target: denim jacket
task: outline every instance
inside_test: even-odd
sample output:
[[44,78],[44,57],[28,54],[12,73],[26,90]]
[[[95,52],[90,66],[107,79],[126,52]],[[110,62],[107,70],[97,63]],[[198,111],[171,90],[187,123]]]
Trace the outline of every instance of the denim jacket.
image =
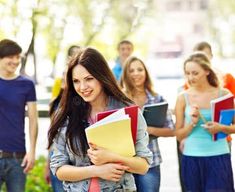
[[[53,154],[50,160],[50,167],[54,175],[58,168],[64,165],[71,165],[80,167],[85,166],[90,166],[91,164],[90,160],[89,160],[88,156],[83,157],[76,155],[70,151],[66,143],[65,137],[67,127],[65,126],[60,129],[57,136],[54,141],[52,148]],[[136,156],[142,157],[146,159],[149,165],[152,163],[152,153],[147,147],[149,139],[148,134],[146,130],[147,126],[145,121],[140,110],[139,109],[138,118],[138,123],[137,140],[135,146]],[[135,191],[136,189],[135,182],[133,177],[131,173],[126,172],[123,176],[119,182],[114,182],[106,180],[99,178],[99,183],[101,192],[105,192],[118,191],[118,192],[125,191]],[[65,190],[69,192],[87,192],[90,184],[91,178],[85,179],[80,181],[74,182],[64,181],[63,184]],[[108,110],[120,108],[125,106],[111,97],[109,99]]]

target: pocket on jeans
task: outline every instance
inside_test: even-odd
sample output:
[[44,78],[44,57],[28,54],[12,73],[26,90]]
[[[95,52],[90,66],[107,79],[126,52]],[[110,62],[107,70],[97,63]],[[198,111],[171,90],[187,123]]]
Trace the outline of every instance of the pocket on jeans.
[[18,159],[20,158],[14,158],[14,160],[17,164],[21,165],[23,161],[23,158]]

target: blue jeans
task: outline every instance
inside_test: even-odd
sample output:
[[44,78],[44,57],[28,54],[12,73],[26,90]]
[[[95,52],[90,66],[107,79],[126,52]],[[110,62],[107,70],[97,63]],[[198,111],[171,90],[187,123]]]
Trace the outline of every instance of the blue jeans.
[[159,192],[160,184],[160,166],[156,166],[156,167],[149,168],[148,172],[144,175],[142,175],[134,174],[135,181],[137,189],[138,192]]
[[[61,181],[54,175],[53,174],[50,169],[50,175],[51,183],[53,191],[54,192],[64,192],[63,185],[62,181]],[[53,154],[53,152],[51,149],[49,152],[49,157],[50,159]]]
[[1,192],[1,187],[4,182],[6,183],[6,187],[8,192],[24,192],[25,190],[26,176],[27,175],[23,173],[23,168],[21,167],[22,159],[10,158],[0,158],[0,190]]
[[53,191],[54,192],[64,192],[62,181],[60,181],[57,177],[53,175],[51,171],[50,172],[51,183]]

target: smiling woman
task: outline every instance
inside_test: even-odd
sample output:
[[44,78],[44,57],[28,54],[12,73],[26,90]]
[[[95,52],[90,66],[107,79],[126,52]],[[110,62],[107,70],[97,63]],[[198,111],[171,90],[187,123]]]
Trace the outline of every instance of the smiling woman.
[[49,148],[52,146],[53,153],[50,165],[52,171],[59,179],[64,181],[63,184],[65,190],[71,192],[79,191],[83,192],[91,191],[89,192],[106,191],[135,191],[136,187],[132,173],[144,174],[147,171],[152,159],[152,154],[147,147],[148,141],[148,135],[146,132],[146,124],[144,119],[139,111],[137,127],[138,131],[137,136],[137,141],[135,145],[135,157],[125,157],[112,152],[108,150],[95,145],[89,145],[86,138],[85,131],[89,124],[95,123],[95,114],[103,111],[121,108],[132,104],[132,101],[123,94],[116,81],[104,58],[97,50],[90,48],[79,50],[79,52],[70,63],[66,76],[66,83],[59,109],[52,121],[49,131]]
[[[86,68],[80,65],[76,65],[78,66],[74,67],[73,74],[72,73],[73,79],[73,83],[75,91],[82,97],[84,101],[91,103],[97,102],[95,101],[97,100],[104,101],[108,100],[107,99],[106,97],[107,97],[103,92],[101,83],[90,74],[86,69]],[[105,102],[104,103],[103,105],[105,105]],[[95,115],[96,114],[92,115],[95,116]],[[106,98],[106,99],[102,99],[105,98]]]
[[[165,101],[164,98],[153,90],[152,82],[148,71],[143,61],[137,57],[131,56],[125,61],[121,82],[121,84],[125,93],[142,109],[144,105],[160,103]],[[150,167],[148,171],[145,175],[135,174],[134,176],[137,187],[137,191],[159,192],[160,186],[160,164],[162,161],[160,151],[158,144],[158,139],[157,137],[161,136],[163,137],[174,136],[174,125],[172,120],[170,111],[168,110],[166,119],[163,127],[152,126],[148,125],[147,129],[148,133],[152,136],[148,146],[151,151],[152,151],[153,155],[153,162]],[[158,114],[153,114],[156,115],[156,119]]]

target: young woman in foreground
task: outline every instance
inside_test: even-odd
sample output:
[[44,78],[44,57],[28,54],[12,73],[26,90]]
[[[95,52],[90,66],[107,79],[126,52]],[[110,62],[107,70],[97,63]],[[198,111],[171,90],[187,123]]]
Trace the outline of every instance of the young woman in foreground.
[[120,90],[112,73],[103,57],[97,50],[91,48],[87,48],[80,51],[78,55],[73,59],[69,65],[66,77],[66,86],[62,97],[60,110],[59,108],[52,122],[49,132],[49,147],[52,146],[53,154],[50,165],[52,171],[59,179],[64,181],[63,183],[65,191],[73,192],[77,191],[82,192],[90,191],[94,192],[127,191],[136,191],[134,179],[132,173],[144,174],[147,172],[152,160],[152,154],[147,147],[148,141],[148,135],[146,131],[146,123],[140,111],[138,117],[138,123],[137,140],[135,146],[136,156],[132,157],[124,157],[102,148],[93,144],[88,144],[85,133],[85,129],[95,121],[95,116],[98,112],[102,112],[108,110],[121,108],[129,105],[133,102],[127,98]]

